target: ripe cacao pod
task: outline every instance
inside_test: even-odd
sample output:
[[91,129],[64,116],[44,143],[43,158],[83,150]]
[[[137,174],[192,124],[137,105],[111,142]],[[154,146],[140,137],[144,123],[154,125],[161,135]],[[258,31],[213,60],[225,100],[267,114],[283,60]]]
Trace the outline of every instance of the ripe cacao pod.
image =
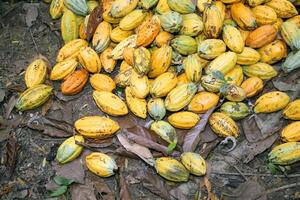
[[221,87],[225,84],[225,81],[216,77],[212,74],[207,74],[209,75],[202,76],[201,81],[201,83],[202,87],[206,89],[207,91],[212,92],[219,92]]
[[240,87],[236,85],[232,84],[226,84],[228,85],[223,85],[225,86],[221,88],[221,92],[225,97],[227,100],[237,102],[243,101],[246,97],[246,92]]
[[194,127],[198,122],[200,119],[200,117],[196,114],[192,112],[184,111],[180,112],[178,112],[171,114],[168,118],[168,122],[173,126],[176,128],[183,129],[190,129]]
[[139,9],[135,9],[137,10],[134,10],[125,16],[120,22],[119,26],[122,30],[129,31],[134,29],[140,25],[143,21],[147,14],[144,10]]
[[130,36],[134,34],[134,32],[130,30],[131,31],[122,30],[118,25],[117,27],[113,29],[110,33],[110,39],[114,42],[119,43],[124,40]]
[[300,142],[288,142],[277,146],[274,148],[272,150],[268,155],[268,160],[272,163],[279,165],[289,165],[294,163],[300,160]]
[[269,92],[264,94],[257,99],[255,103],[254,112],[257,113],[269,113],[278,111],[284,109],[288,104],[290,100],[290,98],[286,93],[278,91],[272,91],[274,92]]
[[103,12],[102,16],[104,21],[105,21],[112,24],[118,24],[121,20],[123,18],[117,18],[110,16],[110,14],[109,10],[105,10],[107,11]]
[[175,74],[171,72],[165,72],[157,77],[153,82],[151,85],[150,90],[150,95],[151,93],[152,97],[158,98],[156,97],[163,97],[167,95],[176,85],[177,83],[177,79],[176,74]]
[[286,142],[296,142],[300,141],[300,121],[296,121],[298,122],[293,122],[288,125],[282,130],[281,135],[281,139]]
[[235,120],[239,120],[244,118],[251,113],[248,107],[245,103],[239,102],[225,102],[220,108],[220,112],[221,112],[227,115],[233,119]]
[[132,113],[138,117],[145,119],[147,116],[147,104],[146,100],[141,98],[135,97],[132,91],[132,87],[126,87],[125,92],[126,101],[129,108]]
[[93,36],[92,43],[92,45],[96,52],[99,53],[103,52],[109,45],[110,43],[110,35],[112,28],[112,27],[108,22],[102,21],[97,27]]
[[114,72],[113,71],[116,65],[116,60],[112,59],[110,56],[111,53],[113,49],[110,47],[109,47],[103,51],[100,56],[100,60],[104,70],[108,73]]
[[80,135],[75,135],[65,140],[59,147],[57,151],[56,158],[56,159],[60,164],[64,164],[73,160],[77,158],[81,153],[83,149],[83,146],[76,144],[76,140],[78,142],[84,142],[84,138]]
[[188,106],[188,110],[193,112],[196,113],[204,113],[206,112],[217,105],[219,100],[219,96],[213,93],[204,91],[196,94],[191,101]]
[[209,62],[201,58],[196,54],[191,54],[193,55],[188,55],[183,61],[183,67],[188,80],[191,82],[195,82],[196,83],[200,81],[201,79],[202,72],[202,68],[204,68],[207,64]]
[[112,92],[116,87],[116,85],[112,78],[104,74],[95,74],[90,77],[90,83],[93,88],[94,89],[100,91],[105,91]]
[[287,49],[286,45],[283,41],[279,40],[275,40],[275,41],[260,48],[258,51],[259,52],[261,57],[260,61],[265,63],[272,64],[277,62],[287,56]]
[[296,99],[298,100],[295,100],[288,104],[283,111],[283,117],[287,119],[296,120],[300,120],[300,99]]
[[255,7],[268,1],[269,0],[247,0],[247,1],[249,5],[249,6],[254,7]]
[[144,9],[149,10],[149,9],[157,4],[159,0],[140,0],[140,4]]
[[25,77],[24,77],[27,88],[29,88],[35,85],[41,84],[44,83],[47,73],[48,64],[47,61],[42,58],[40,58],[35,60],[27,67],[27,68],[25,72]]
[[189,172],[194,175],[198,176],[202,176],[206,174],[206,163],[204,159],[200,156],[200,154],[192,152],[183,152],[180,157],[182,163]]
[[145,98],[149,93],[149,81],[147,75],[141,76],[137,73],[134,71],[133,71],[130,78],[130,82],[131,92],[133,95],[134,96],[141,99]]
[[81,48],[84,47],[88,46],[88,42],[82,39],[76,39],[74,40],[73,40],[64,45],[59,51],[56,60],[56,62],[61,62],[67,59],[76,58]]
[[123,52],[126,47],[132,47],[132,48],[136,47],[136,42],[137,36],[138,35],[134,34],[123,40],[113,49],[110,56],[115,60],[123,59]]
[[277,17],[282,18],[289,18],[294,16],[298,14],[297,10],[293,4],[290,1],[286,0],[272,0],[268,2],[264,5],[271,7],[276,12],[277,16]]
[[79,27],[76,20],[76,15],[71,11],[67,9],[65,9],[65,10],[62,17],[61,24],[61,34],[63,39],[65,43],[67,43],[73,40],[78,38],[79,36]]
[[189,83],[188,78],[187,80],[187,75],[184,73],[180,74],[177,78],[177,85],[186,84],[184,83]]
[[183,35],[178,35],[178,36],[174,38],[171,42],[171,46],[181,54],[183,55],[187,55],[192,54],[197,52],[197,44],[195,39],[189,36]]
[[293,17],[288,19],[288,20],[285,21],[290,22],[291,22],[297,25],[298,28],[300,28],[300,15],[297,15]]
[[220,55],[208,64],[208,65],[205,69],[206,74],[210,74],[210,73],[218,71],[224,74],[225,74],[232,70],[236,64],[237,58],[237,54],[229,51],[230,52],[226,52]]
[[78,58],[78,59],[82,66],[89,72],[94,73],[98,73],[101,69],[102,68],[100,59],[98,55],[92,48],[88,47],[84,47],[79,51]]
[[138,4],[139,0],[115,0],[117,1],[113,1],[113,2],[110,9],[109,14],[111,16],[115,18],[118,18],[126,16],[129,13],[135,9]]
[[221,1],[216,1],[214,2],[216,6],[219,10],[221,15],[221,20],[224,21],[225,19],[226,12],[226,8],[225,4]]
[[226,45],[225,44],[222,40],[216,39],[207,39],[198,44],[198,53],[201,58],[208,59],[213,59],[222,54],[225,53],[226,49]]
[[264,5],[260,5],[253,8],[252,7],[252,11],[256,20],[256,21],[259,26],[264,25],[271,24],[275,23],[277,19],[277,15],[275,11],[270,7]]
[[196,7],[192,1],[190,0],[167,0],[167,2],[170,8],[175,11],[179,13],[184,14],[192,13],[194,12]]
[[196,36],[203,30],[204,26],[201,18],[197,14],[193,13],[190,14],[182,15],[182,27],[180,31],[180,34],[185,35],[192,36]]
[[249,77],[257,77],[261,79],[266,80],[270,79],[278,75],[277,71],[270,65],[265,63],[259,62],[257,63],[252,65],[246,66],[242,66],[244,74]]
[[94,152],[90,154],[85,158],[86,165],[89,170],[90,171],[97,175],[101,177],[109,177],[113,175],[114,175],[114,173],[118,168],[116,163],[114,159],[111,157],[103,153],[98,152]]
[[235,3],[231,5],[230,9],[232,18],[242,29],[249,30],[253,30],[257,27],[257,23],[254,15],[250,8],[246,6],[242,3]]
[[73,72],[74,72],[78,64],[78,62],[74,59],[69,59],[64,61],[63,61],[56,64],[51,71],[50,78],[50,80],[59,80],[63,79]]
[[[124,61],[123,60],[121,64],[126,65],[122,63],[126,62],[125,63],[127,64],[127,66],[133,66],[134,62],[133,56],[134,52],[135,49],[131,47],[126,47],[123,52],[123,55]],[[120,71],[122,71],[121,68],[121,66],[120,67]],[[124,67],[126,68],[128,67]]]
[[88,72],[84,69],[80,69],[82,70],[77,70],[75,71],[66,78],[61,85],[61,92],[65,95],[73,95],[77,94],[82,91],[88,79]]
[[116,76],[114,80],[117,86],[118,85],[120,87],[125,87],[130,85],[130,79],[131,75],[134,70],[131,68],[129,68],[123,71],[120,71]]
[[243,89],[246,93],[246,97],[252,97],[256,95],[262,90],[264,85],[263,86],[263,82],[260,78],[253,76],[255,77],[251,77],[247,79],[241,84],[241,88],[243,88]]
[[161,47],[164,45],[169,45],[170,41],[175,37],[170,33],[165,31],[162,31],[156,36],[155,41],[156,46]]
[[197,0],[197,5],[196,5],[198,9],[200,12],[204,12],[206,5],[210,4],[212,1],[213,0]]
[[151,57],[151,67],[149,72],[148,75],[150,78],[154,78],[162,74],[167,71],[167,70],[171,64],[172,58],[172,48],[168,45],[161,45],[163,46],[153,51]]
[[78,15],[85,16],[88,14],[88,7],[86,1],[87,0],[64,0],[64,4],[67,8],[73,12]]
[[162,120],[166,114],[166,110],[164,105],[164,101],[160,98],[151,98],[148,102],[147,106],[149,115],[155,120]]
[[64,8],[64,0],[52,0],[50,5],[49,12],[52,18],[52,19],[56,19],[60,18],[63,14]]
[[236,138],[239,136],[239,129],[237,125],[233,119],[227,115],[223,113],[219,112],[214,112],[209,118],[209,124],[214,133],[218,135],[220,137],[225,137],[232,136]]
[[223,28],[222,36],[223,40],[227,46],[230,50],[236,53],[240,53],[243,51],[244,47],[244,41],[241,34],[237,28],[231,25],[225,25]]
[[256,63],[260,60],[261,56],[260,55],[255,49],[248,47],[244,47],[244,50],[239,54],[237,54],[237,64],[244,65],[251,65]]
[[283,22],[280,33],[284,40],[291,49],[293,50],[298,49],[296,50],[300,49],[300,30],[297,26],[297,25],[291,22]]
[[227,83],[234,84],[238,86],[240,86],[243,81],[243,71],[241,67],[242,66],[236,65],[232,70],[227,73],[226,74],[224,77],[227,82]]
[[171,10],[167,2],[169,0],[159,0],[155,10],[160,14],[162,14],[166,12],[171,11]]
[[147,75],[150,70],[150,62],[151,54],[148,49],[147,49],[144,47],[140,47],[136,49],[135,49],[133,53],[133,66],[136,72],[142,76],[143,75]]
[[137,36],[136,43],[137,46],[147,46],[152,43],[152,42],[158,34],[160,30],[161,24],[160,25],[160,20],[158,16],[154,15],[147,23],[142,24],[140,28],[136,31]]
[[182,26],[183,22],[183,20],[181,16],[178,12],[171,11],[163,13],[160,17],[159,17],[162,28],[166,31],[171,33],[175,33],[179,32]]
[[87,1],[88,11],[90,14],[98,5],[99,7],[99,5],[98,1],[90,0],[91,1]]
[[272,25],[263,25],[251,32],[249,34],[245,42],[246,45],[252,48],[259,48],[265,45],[270,43],[275,40],[277,33],[277,29]]
[[218,38],[218,37],[221,32],[223,21],[221,13],[218,7],[214,4],[207,5],[203,13],[204,32],[207,38]]

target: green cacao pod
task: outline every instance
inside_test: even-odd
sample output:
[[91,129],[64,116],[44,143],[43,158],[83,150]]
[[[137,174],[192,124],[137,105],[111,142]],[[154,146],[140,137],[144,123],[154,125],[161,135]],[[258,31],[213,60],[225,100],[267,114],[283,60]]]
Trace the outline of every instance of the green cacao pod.
[[64,0],[64,3],[67,8],[73,12],[78,15],[85,16],[88,14],[88,7],[86,1],[87,0]]
[[300,30],[295,23],[289,22],[283,22],[282,26],[281,27],[281,31],[280,33],[284,40],[291,49],[300,49]]
[[178,12],[170,11],[165,13],[164,13],[159,17],[160,19],[161,25],[165,31],[172,33],[174,33],[179,32],[182,26],[183,20],[181,16]]
[[288,57],[287,58],[283,64],[281,66],[282,70],[286,72],[290,72],[294,70],[299,68],[300,66],[300,50],[296,51],[298,52],[293,52],[289,53]]
[[196,7],[191,0],[167,0],[167,2],[170,8],[175,11],[183,14],[193,13],[194,12]]
[[221,106],[220,110],[221,112],[226,114],[231,117],[231,118],[235,120],[239,120],[245,118],[248,114],[249,116],[250,111],[248,107],[245,103],[239,102],[226,102]]
[[187,55],[192,54],[197,52],[197,43],[195,39],[189,36],[184,35],[180,35],[176,37],[171,41],[171,46],[181,54],[183,55]]
[[288,142],[277,146],[274,148],[272,150],[268,155],[268,158],[270,162],[275,164],[282,165],[287,165],[292,164],[300,160],[300,142]]

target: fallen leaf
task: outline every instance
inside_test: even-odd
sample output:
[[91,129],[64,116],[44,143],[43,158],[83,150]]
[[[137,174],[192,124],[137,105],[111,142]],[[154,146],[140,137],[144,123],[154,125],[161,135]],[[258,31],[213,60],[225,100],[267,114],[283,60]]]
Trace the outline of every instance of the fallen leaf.
[[53,197],[57,197],[62,195],[67,192],[68,186],[63,185],[61,186],[60,186],[55,190],[50,193],[50,196]]
[[64,120],[66,122],[70,124],[73,123],[73,115],[72,110],[73,112],[73,106],[72,102],[66,102],[68,103],[64,103],[62,107],[62,120]]
[[115,154],[126,157],[134,159],[138,159],[139,157],[135,154],[126,150],[125,148],[121,147],[120,147],[115,150],[114,151]]
[[120,193],[120,199],[123,200],[131,200],[131,196],[129,191],[128,188],[126,181],[124,177],[124,174],[121,172],[119,176]]
[[197,184],[196,185],[193,181],[189,181],[185,183],[182,183],[179,185],[175,187],[168,193],[172,194],[170,195],[176,199],[185,200],[194,199],[195,196],[199,188]]
[[186,135],[184,139],[183,147],[183,151],[186,152],[193,152],[196,148],[200,140],[200,133],[204,130],[210,116],[214,110],[216,108],[209,109],[206,113],[200,116],[200,120],[199,121],[194,128],[191,129]]
[[5,164],[7,176],[9,177],[13,174],[15,167],[17,156],[18,146],[16,137],[14,133],[12,133],[8,139],[6,145],[6,157]]
[[214,193],[212,190],[211,182],[209,180],[207,176],[205,176],[204,179],[204,184],[206,188],[208,195],[208,199],[213,200],[219,200],[219,199]]
[[113,143],[114,138],[112,136],[111,138],[101,139],[90,139],[88,138],[85,140],[85,144],[90,147],[93,148],[103,148],[111,146]]
[[73,183],[75,181],[68,179],[64,178],[66,177],[59,176],[55,176],[53,179],[56,184],[61,185],[66,185],[67,186]]
[[72,200],[97,200],[96,196],[94,192],[93,182],[86,181],[86,184],[73,184],[70,188],[71,196]]
[[33,26],[32,25],[36,20],[38,16],[38,8],[39,4],[37,3],[24,3],[24,7],[23,5],[24,10],[26,10],[25,21],[26,21],[26,25],[29,27]]
[[215,149],[215,148],[221,140],[221,139],[218,138],[214,140],[214,141],[202,144],[202,145],[199,151],[199,154],[205,159],[209,156],[210,152]]
[[18,98],[17,97],[13,95],[14,96],[11,96],[7,104],[4,104],[5,111],[4,112],[5,119],[8,119],[16,103]]
[[44,104],[43,104],[41,112],[42,116],[45,116],[51,107],[53,103],[52,99],[50,99]]
[[89,41],[93,36],[97,27],[102,20],[102,14],[103,12],[102,7],[101,5],[97,7],[90,13],[88,21],[86,33],[87,35],[87,40]]
[[130,113],[125,116],[115,118],[115,119],[118,123],[121,128],[125,129],[132,128],[136,126],[138,124],[137,119],[134,115],[133,117],[133,114]]
[[4,89],[0,89],[0,103],[3,101],[6,95],[6,93]]
[[156,134],[152,131],[144,127],[137,125],[136,126],[129,128],[125,129],[127,133],[128,132],[133,133],[137,135],[153,141],[153,142],[157,142],[158,138],[157,134]]
[[124,133],[120,133],[116,135],[119,141],[124,147],[126,150],[131,152],[137,155],[148,164],[151,166],[154,166],[155,162],[155,161],[149,149],[136,143],[131,142],[127,139],[125,134]]
[[97,198],[98,199],[113,200],[117,199],[116,198],[113,191],[108,186],[103,178],[98,178],[100,177],[92,173],[88,172],[87,173],[87,177],[85,183],[90,182],[93,184],[94,192],[94,193]]

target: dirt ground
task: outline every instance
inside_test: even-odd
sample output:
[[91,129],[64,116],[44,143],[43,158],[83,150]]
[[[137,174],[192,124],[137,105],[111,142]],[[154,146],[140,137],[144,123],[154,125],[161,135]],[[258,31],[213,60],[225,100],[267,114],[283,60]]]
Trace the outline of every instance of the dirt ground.
[[[65,97],[59,93],[59,83],[47,83],[54,86],[56,91],[50,100],[42,107],[31,111],[19,112],[13,108],[18,92],[25,90],[24,79],[24,70],[32,60],[40,54],[48,58],[53,67],[57,51],[63,45],[59,30],[59,21],[52,21],[48,12],[49,5],[38,1],[33,3],[22,2],[11,4],[4,2],[0,2],[0,128],[0,199],[71,199],[75,200],[112,199],[165,199],[213,199],[215,195],[221,199],[274,199],[283,200],[300,199],[300,163],[296,164],[278,171],[273,176],[267,168],[267,155],[272,146],[281,143],[277,133],[287,122],[277,113],[267,116],[250,117],[238,123],[243,132],[237,142],[236,148],[232,151],[226,153],[226,145],[219,144],[221,140],[212,134],[207,126],[195,151],[206,157],[208,164],[208,174],[204,177],[190,176],[189,182],[181,184],[176,184],[165,181],[155,173],[154,169],[131,153],[122,148],[116,137],[103,141],[92,141],[80,157],[73,162],[62,166],[56,165],[55,156],[58,147],[66,136],[72,135],[73,129],[72,125],[76,119],[88,115],[103,115],[94,102],[91,95],[92,89],[88,83],[83,92],[73,97]],[[120,169],[118,174],[109,178],[96,177],[86,170],[83,157],[91,151],[98,151],[105,152],[116,158]],[[283,75],[266,85],[266,90],[280,89],[286,91],[294,98],[299,98],[300,69],[291,75]],[[67,193],[59,197],[50,197],[50,189],[54,187],[52,179],[57,174],[76,181],[69,188]],[[145,125],[147,121],[127,117],[118,121],[136,132],[133,124]],[[187,133],[179,132],[181,136]],[[162,156],[156,152],[152,154]]]

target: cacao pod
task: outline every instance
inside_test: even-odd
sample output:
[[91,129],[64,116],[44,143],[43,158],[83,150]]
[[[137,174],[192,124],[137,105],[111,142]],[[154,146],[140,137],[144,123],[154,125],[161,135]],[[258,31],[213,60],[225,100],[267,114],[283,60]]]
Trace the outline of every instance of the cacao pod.
[[223,28],[222,36],[223,40],[227,46],[230,50],[236,53],[240,53],[243,51],[244,47],[244,41],[241,34],[237,28],[231,25],[225,25]]
[[47,75],[47,71],[48,65],[47,61],[41,58],[34,60],[27,68],[25,72],[25,77],[24,77],[27,88],[29,88],[35,85],[41,84],[44,83],[45,79]]
[[167,2],[167,0],[159,0],[155,10],[160,14],[162,14],[166,12],[171,11],[171,10]]
[[114,175],[114,173],[118,168],[116,163],[114,159],[111,157],[103,153],[98,152],[94,152],[90,154],[85,158],[87,168],[92,172],[97,175],[101,177],[110,177],[110,176]]
[[193,112],[196,113],[204,113],[206,112],[217,105],[219,100],[219,96],[215,94],[210,92],[203,91],[196,94],[191,101],[188,106],[188,110]]
[[204,27],[203,23],[201,19],[197,14],[193,13],[190,14],[182,15],[182,27],[180,31],[180,34],[185,35],[192,36],[196,36],[202,31]]
[[[122,64],[121,65],[125,62],[127,65],[128,66],[133,66],[134,62],[133,56],[134,52],[135,49],[131,47],[126,47],[123,52],[123,56],[124,60],[123,62],[122,60]],[[119,70],[122,71],[121,69]],[[120,69],[121,67],[120,65]]]
[[129,31],[134,29],[140,25],[143,21],[147,14],[144,10],[139,9],[135,9],[137,10],[134,10],[125,16],[120,22],[119,27],[123,30]]
[[218,37],[221,32],[223,21],[221,13],[219,9],[216,5],[212,4],[211,4],[207,6],[206,7],[203,13],[204,32],[207,38],[218,38]]
[[85,16],[88,14],[88,7],[86,1],[87,0],[64,0],[64,4],[67,8],[73,12],[78,15]]
[[220,55],[208,64],[208,65],[205,69],[206,74],[209,74],[218,71],[224,74],[225,74],[232,70],[236,64],[237,58],[237,54],[233,52],[226,52]]
[[50,80],[59,80],[63,79],[73,72],[74,72],[78,64],[78,62],[74,59],[69,59],[64,61],[63,61],[56,64],[53,68],[50,74]]
[[177,83],[177,79],[176,74],[175,74],[171,72],[165,72],[157,77],[153,82],[151,85],[150,90],[150,94],[154,97],[163,97],[167,95],[176,85]]
[[198,53],[201,58],[208,59],[213,59],[222,54],[225,53],[226,49],[226,45],[225,44],[222,40],[216,39],[206,39],[198,44]]
[[212,92],[219,92],[221,87],[225,84],[225,81],[216,77],[212,74],[207,74],[209,75],[202,76],[201,81],[201,83],[202,87],[206,89],[207,91]]
[[285,21],[290,22],[291,22],[297,25],[298,28],[300,28],[300,15],[297,15],[293,17],[288,19],[288,20]]
[[92,48],[88,47],[82,47],[78,55],[78,59],[82,66],[89,72],[94,73],[98,73],[101,69],[102,68],[100,59],[98,55]]
[[147,75],[150,70],[150,59],[151,55],[149,51],[149,50],[144,47],[140,47],[136,49],[135,49],[133,53],[133,66],[136,72],[141,75]]
[[220,108],[220,112],[221,112],[227,115],[233,119],[235,120],[239,120],[244,118],[251,113],[248,107],[245,103],[239,102],[225,102]]
[[299,68],[300,66],[300,60],[299,58],[300,54],[300,50],[296,51],[298,52],[290,52],[287,57],[287,58],[281,66],[282,70],[287,73]]
[[253,48],[259,48],[265,45],[270,43],[275,40],[277,33],[277,29],[272,25],[263,25],[251,32],[249,34],[245,42],[246,45]]
[[194,12],[196,7],[192,1],[190,0],[167,0],[167,2],[170,8],[175,11],[180,13],[183,14],[193,13]]
[[67,59],[73,58],[77,58],[77,56],[81,48],[84,47],[88,46],[88,42],[82,39],[76,39],[74,40],[73,40],[64,45],[59,51],[56,60],[56,62],[61,62]]
[[246,66],[242,66],[244,74],[249,77],[257,77],[261,79],[266,80],[270,79],[278,75],[277,71],[270,65],[265,63],[259,62],[257,63],[252,65]]
[[145,98],[149,93],[149,81],[147,75],[141,76],[137,73],[134,71],[133,71],[130,78],[130,82],[131,92],[133,95],[134,96],[141,99]]
[[80,69],[82,70],[77,70],[75,71],[66,78],[61,85],[61,92],[65,95],[73,95],[77,94],[82,91],[88,79],[88,72],[84,69]]
[[104,74],[95,74],[90,77],[90,83],[93,88],[94,89],[100,91],[105,91],[112,92],[116,87],[116,85],[112,78]]
[[296,99],[298,100],[295,100],[287,105],[283,111],[283,117],[287,119],[296,120],[300,120],[300,99]]
[[67,9],[65,9],[65,10],[62,17],[61,24],[61,34],[63,39],[65,43],[67,43],[73,40],[78,38],[79,36],[79,27],[76,20],[76,15],[71,11]]
[[259,52],[261,57],[260,61],[266,63],[271,64],[275,63],[279,61],[283,58],[287,56],[287,49],[286,45],[283,41],[279,40],[275,40],[275,41],[260,48],[258,51]]
[[298,49],[296,50],[300,49],[300,30],[297,26],[297,25],[291,22],[283,22],[280,33],[284,40],[291,49],[293,50]]
[[131,68],[129,68],[123,71],[120,71],[116,76],[114,80],[117,86],[118,85],[120,87],[125,87],[130,85],[130,79],[131,75],[134,70]]
[[219,112],[214,112],[209,118],[209,124],[214,133],[218,135],[220,137],[225,137],[232,136],[236,138],[239,136],[239,130],[237,125],[233,119],[227,115],[223,113]]
[[232,70],[227,73],[226,74],[224,77],[227,82],[227,83],[234,84],[238,86],[240,86],[243,81],[243,71],[241,67],[242,66],[236,65]]
[[156,37],[155,39],[155,43],[158,47],[162,47],[164,45],[169,45],[170,41],[175,37],[170,33],[165,31],[161,31]]
[[132,91],[132,87],[126,87],[125,91],[126,101],[129,108],[132,113],[138,117],[145,119],[147,116],[147,103],[145,99],[139,98],[134,96]]
[[284,109],[288,104],[290,100],[290,98],[286,93],[278,91],[272,91],[274,92],[269,92],[264,94],[257,99],[255,103],[254,112],[257,113],[269,113],[278,111]]
[[112,27],[108,22],[102,21],[97,27],[93,36],[92,41],[92,45],[96,52],[99,53],[103,52],[109,45],[110,43],[110,35],[112,28]]
[[109,15],[115,18],[123,17],[127,15],[129,13],[135,9],[138,4],[139,0],[114,0],[112,4],[109,13]]
[[200,81],[202,73],[202,68],[204,68],[207,64],[209,62],[201,58],[196,54],[191,54],[193,55],[188,55],[183,61],[183,67],[188,80],[196,83]]
[[149,115],[155,120],[162,120],[166,114],[166,110],[164,105],[164,101],[160,98],[149,99],[147,106]]
[[171,46],[181,54],[183,55],[187,55],[192,54],[197,52],[197,44],[195,39],[189,36],[183,35],[178,35],[178,36],[174,38],[171,42]]
[[141,0],[140,3],[140,4],[144,9],[149,10],[149,9],[157,4],[159,0]]
[[186,73],[184,73],[180,74],[177,78],[177,85],[179,85],[189,83],[189,81],[188,81]]
[[182,163],[189,172],[194,175],[198,176],[202,176],[206,174],[206,163],[204,159],[199,154],[192,152],[183,152],[180,157]]
[[213,0],[197,0],[197,4],[196,5],[198,9],[200,12],[204,12],[206,5],[210,4],[212,1]]
[[56,159],[60,164],[64,164],[73,160],[77,158],[81,153],[83,149],[83,146],[77,144],[74,142],[84,142],[84,138],[80,135],[75,135],[65,140],[59,147],[57,151],[56,158]]
[[160,17],[159,17],[162,28],[166,31],[171,33],[175,33],[179,32],[182,26],[183,22],[183,20],[181,16],[178,12],[171,11],[163,13]]
[[102,16],[104,21],[105,21],[112,24],[118,24],[121,20],[123,18],[117,18],[110,16],[110,14],[109,10],[105,10],[107,11],[103,12]]
[[127,31],[123,30],[118,26],[112,30],[110,34],[110,39],[114,42],[119,43],[124,40],[130,36],[134,34],[134,32],[132,31]]
[[110,47],[109,47],[103,51],[100,56],[100,60],[103,67],[106,72],[109,73],[113,72],[114,69],[116,65],[116,60],[112,59],[110,56],[111,53],[113,49]]
[[275,11],[270,7],[264,5],[260,5],[253,8],[252,7],[252,11],[256,20],[256,21],[259,26],[264,25],[271,24],[275,23],[277,19],[277,15]]
[[244,65],[251,65],[257,63],[261,58],[260,54],[254,49],[253,49],[249,47],[244,47],[244,50],[239,54],[237,54],[237,64]]
[[235,3],[231,5],[230,9],[232,18],[242,29],[249,30],[253,30],[257,27],[257,23],[254,15],[250,8],[246,6],[242,3]]
[[155,15],[146,23],[142,24],[140,28],[136,31],[137,36],[136,43],[137,46],[147,46],[152,43],[152,42],[158,34],[160,30],[160,26],[161,26],[159,17]]
[[112,51],[110,56],[115,60],[123,59],[123,52],[126,47],[132,47],[132,48],[136,47],[136,42],[137,36],[138,35],[134,34],[123,40],[115,47],[114,48]]
[[288,125],[282,130],[281,135],[281,139],[286,142],[296,142],[300,141],[300,121],[296,121],[298,122],[293,122]]
[[171,114],[168,118],[168,122],[173,126],[176,128],[183,129],[190,129],[194,127],[198,122],[200,119],[200,117],[196,114],[192,112],[184,111],[180,112],[178,112]]
[[167,70],[171,64],[172,58],[172,49],[170,46],[166,45],[161,45],[163,46],[153,51],[151,57],[151,67],[149,72],[148,75],[150,78],[154,78],[162,74],[167,71]]
[[272,150],[268,155],[268,160],[272,163],[279,165],[287,165],[292,164],[300,160],[300,142],[288,142],[277,146],[274,148]]
[[243,101],[246,97],[246,92],[240,87],[236,85],[232,84],[228,84],[221,88],[221,92],[225,97],[227,100],[237,102]]
[[49,12],[52,18],[52,19],[56,19],[60,18],[63,14],[64,8],[64,0],[52,0],[50,6]]
[[247,1],[249,5],[249,6],[254,7],[255,7],[268,1],[269,0],[247,0]]
[[264,85],[263,86],[263,82],[260,78],[253,76],[255,77],[251,77],[247,79],[241,84],[241,88],[243,88],[243,89],[246,93],[246,97],[252,97],[256,95],[262,90]]
[[282,18],[289,18],[294,16],[298,14],[297,10],[293,4],[290,1],[286,0],[272,0],[268,2],[264,5],[271,7],[276,12],[277,16],[277,17]]

